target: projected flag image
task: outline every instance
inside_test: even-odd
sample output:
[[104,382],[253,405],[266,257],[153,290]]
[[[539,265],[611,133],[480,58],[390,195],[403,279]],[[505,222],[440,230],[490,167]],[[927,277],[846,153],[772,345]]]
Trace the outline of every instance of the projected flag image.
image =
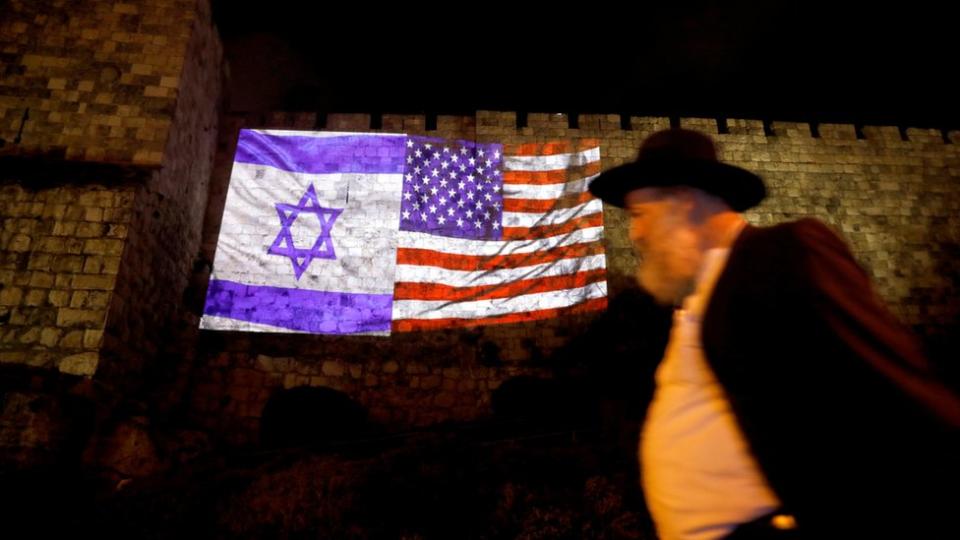
[[601,202],[587,192],[587,183],[600,172],[600,151],[596,141],[568,141],[512,145],[405,135],[263,130],[241,130],[201,325],[209,330],[387,335],[398,332],[532,321],[606,308],[607,300]]

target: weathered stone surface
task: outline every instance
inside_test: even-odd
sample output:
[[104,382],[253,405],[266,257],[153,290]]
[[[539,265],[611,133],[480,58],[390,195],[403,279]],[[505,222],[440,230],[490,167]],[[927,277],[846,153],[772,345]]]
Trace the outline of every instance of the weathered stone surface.
[[[401,427],[485,416],[503,382],[522,375],[551,375],[554,358],[585,332],[597,314],[537,323],[354,339],[305,336],[217,336],[197,347],[196,316],[201,312],[229,179],[237,131],[246,126],[312,130],[320,119],[315,112],[276,112],[257,117],[228,116],[218,131],[222,52],[205,2],[165,0],[143,3],[110,3],[79,0],[67,19],[44,12],[57,3],[15,1],[4,14],[3,61],[11,64],[0,87],[0,137],[10,142],[20,129],[23,109],[31,107],[17,152],[2,156],[0,197],[0,363],[34,366],[79,377],[103,376],[119,386],[136,387],[145,367],[160,359],[191,371],[188,401],[198,421],[232,441],[250,440],[271,391],[305,385],[336,388],[366,408],[372,417]],[[680,125],[714,135],[724,159],[762,174],[771,196],[746,216],[753,224],[768,225],[810,214],[829,223],[849,241],[854,253],[875,278],[877,291],[904,322],[918,329],[930,343],[948,343],[957,332],[960,223],[960,153],[954,131],[946,145],[939,130],[911,128],[782,122],[765,123],[752,119],[727,119],[727,133],[719,135],[715,119],[681,118]],[[527,126],[518,130],[514,111],[479,111],[473,116],[440,116],[429,133],[423,115],[384,114],[383,130],[514,144],[561,138],[598,138],[604,168],[633,159],[642,138],[671,124],[667,118],[631,117],[625,131],[617,114],[581,115],[578,129],[569,129],[567,115],[529,114]],[[627,290],[635,261],[627,236],[627,215],[619,209],[605,208],[604,219],[609,290],[614,300]],[[369,131],[370,115],[329,114],[326,129]],[[121,24],[121,16],[138,19],[138,25]],[[124,437],[137,441],[136,429]]]
[[121,422],[105,436],[99,438],[86,449],[85,456],[86,462],[117,478],[141,478],[153,475],[164,469],[167,465],[161,459],[155,442],[150,432],[150,427],[147,419],[140,417]]
[[76,375],[92,376],[95,373],[99,359],[99,354],[95,352],[87,352],[68,356],[61,360],[58,367],[61,372]]

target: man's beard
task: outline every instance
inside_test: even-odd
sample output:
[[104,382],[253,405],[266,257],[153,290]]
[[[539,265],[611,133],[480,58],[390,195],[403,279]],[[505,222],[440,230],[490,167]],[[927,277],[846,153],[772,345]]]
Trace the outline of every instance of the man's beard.
[[702,255],[698,247],[697,238],[690,228],[678,227],[673,229],[667,228],[669,235],[661,234],[661,238],[652,238],[644,244],[651,247],[635,246],[642,259],[635,273],[635,277],[639,285],[652,295],[660,305],[679,305],[685,297],[691,293],[695,283],[696,275],[701,263]]

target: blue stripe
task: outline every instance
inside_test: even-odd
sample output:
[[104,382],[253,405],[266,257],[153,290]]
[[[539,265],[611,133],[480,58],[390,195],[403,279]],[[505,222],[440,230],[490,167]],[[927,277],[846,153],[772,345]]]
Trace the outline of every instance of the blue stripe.
[[391,327],[392,309],[392,294],[384,295],[317,291],[267,286],[248,285],[225,280],[210,280],[204,311],[205,314],[312,333],[329,334],[346,334],[389,331]]
[[274,135],[252,130],[241,130],[234,162],[272,166],[287,171],[317,174],[328,173],[401,173],[404,167],[407,137],[365,134],[324,137],[316,137],[289,135]]

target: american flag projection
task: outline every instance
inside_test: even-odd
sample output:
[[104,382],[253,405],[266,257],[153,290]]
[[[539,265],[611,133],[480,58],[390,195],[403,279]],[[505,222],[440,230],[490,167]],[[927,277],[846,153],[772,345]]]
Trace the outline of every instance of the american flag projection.
[[530,321],[605,308],[607,299],[601,202],[587,192],[587,182],[601,170],[597,141],[507,145],[394,134],[244,130],[240,133],[201,329],[334,334],[372,334]]

